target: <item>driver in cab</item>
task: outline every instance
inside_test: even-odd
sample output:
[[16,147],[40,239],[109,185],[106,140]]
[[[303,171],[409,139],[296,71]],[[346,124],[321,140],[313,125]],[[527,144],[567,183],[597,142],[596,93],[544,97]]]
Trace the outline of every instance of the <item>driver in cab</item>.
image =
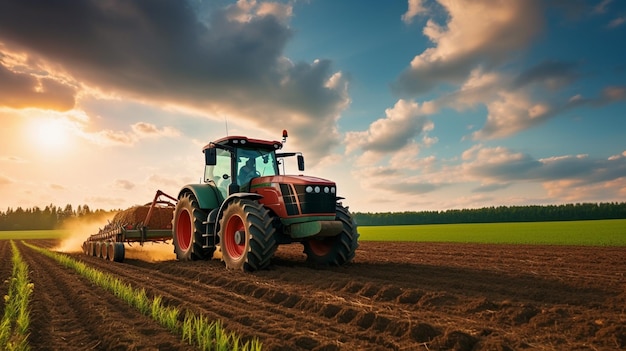
[[251,179],[255,177],[260,176],[256,169],[255,163],[255,159],[252,157],[246,161],[245,165],[240,168],[238,175],[238,181],[240,185],[244,186],[248,186]]

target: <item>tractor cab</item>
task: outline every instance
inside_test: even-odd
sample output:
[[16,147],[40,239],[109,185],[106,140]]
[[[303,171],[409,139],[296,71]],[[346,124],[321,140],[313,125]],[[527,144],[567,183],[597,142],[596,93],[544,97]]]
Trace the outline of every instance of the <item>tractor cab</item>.
[[282,158],[294,156],[298,156],[298,167],[300,171],[304,171],[304,162],[301,153],[275,153],[283,147],[282,142],[253,139],[240,136],[230,136],[218,140],[205,146],[203,150],[206,159],[204,177],[205,184],[211,182],[215,184],[224,199],[233,193],[249,191],[252,179],[259,177],[274,176],[280,174],[279,166]]

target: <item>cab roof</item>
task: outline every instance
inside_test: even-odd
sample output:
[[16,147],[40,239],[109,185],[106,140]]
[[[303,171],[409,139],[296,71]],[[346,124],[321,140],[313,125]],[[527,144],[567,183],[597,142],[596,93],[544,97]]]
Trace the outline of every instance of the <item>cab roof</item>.
[[213,144],[216,144],[228,146],[236,148],[242,147],[249,148],[253,148],[269,150],[277,150],[281,149],[283,145],[281,142],[249,138],[244,136],[228,136],[219,139],[213,142],[206,145],[203,150],[214,147]]

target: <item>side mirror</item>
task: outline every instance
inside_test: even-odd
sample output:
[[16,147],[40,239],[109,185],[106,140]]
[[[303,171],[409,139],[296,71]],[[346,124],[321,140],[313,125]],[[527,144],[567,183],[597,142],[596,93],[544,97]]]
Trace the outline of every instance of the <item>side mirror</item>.
[[205,158],[205,164],[208,165],[216,165],[217,160],[216,149],[214,148],[208,148],[204,150]]
[[297,157],[298,169],[299,171],[303,171],[305,170],[304,157],[300,154],[298,154]]

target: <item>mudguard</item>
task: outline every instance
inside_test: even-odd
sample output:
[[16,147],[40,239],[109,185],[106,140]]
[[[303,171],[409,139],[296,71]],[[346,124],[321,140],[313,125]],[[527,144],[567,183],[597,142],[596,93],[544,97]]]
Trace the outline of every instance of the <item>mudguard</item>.
[[216,216],[216,220],[215,233],[217,234],[219,231],[219,220],[222,216],[222,213],[229,203],[233,201],[234,199],[245,198],[256,200],[264,197],[256,193],[240,192],[241,193],[236,193],[229,196],[222,202],[220,206]]
[[210,184],[188,184],[181,189],[178,196],[180,198],[181,194],[186,192],[190,192],[194,195],[198,202],[201,209],[207,210],[211,210],[220,207],[221,203],[221,195],[218,190],[214,185]]

